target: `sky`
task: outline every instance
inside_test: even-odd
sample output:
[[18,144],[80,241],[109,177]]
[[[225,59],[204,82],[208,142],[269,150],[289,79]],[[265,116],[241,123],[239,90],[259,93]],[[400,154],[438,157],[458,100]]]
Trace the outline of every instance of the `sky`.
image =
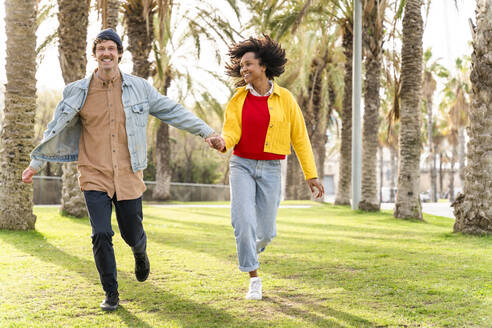
[[[471,48],[468,44],[472,37],[468,21],[469,17],[475,22],[474,13],[476,5],[476,0],[457,0],[458,6],[458,11],[453,0],[433,0],[424,32],[423,42],[424,50],[432,46],[432,52],[435,58],[440,58],[442,64],[448,68],[452,68],[457,57],[471,54]],[[37,86],[39,90],[54,89],[62,89],[64,84],[58,60],[57,45],[52,45],[45,53],[44,60],[39,64],[36,76],[37,80]],[[6,41],[4,17],[5,13],[4,0],[0,0],[0,85],[6,84],[5,67]],[[48,35],[57,28],[56,16],[45,22],[39,28],[37,34],[39,44]],[[126,50],[121,65],[122,70],[131,73],[131,56]],[[93,40],[98,32],[99,24],[90,24],[88,34],[88,40]],[[97,66],[88,49],[88,71],[91,71]],[[97,17],[93,14],[90,19],[91,22],[96,21]],[[122,32],[120,25],[118,32]]]
[[456,58],[466,55],[471,55],[472,48],[470,44],[472,37],[469,21],[470,17],[474,23],[475,21],[476,0],[457,0],[458,9],[457,10],[453,0],[432,0],[431,7],[424,31],[423,42],[424,50],[431,46],[434,58],[441,58],[441,64],[448,68],[453,68]]

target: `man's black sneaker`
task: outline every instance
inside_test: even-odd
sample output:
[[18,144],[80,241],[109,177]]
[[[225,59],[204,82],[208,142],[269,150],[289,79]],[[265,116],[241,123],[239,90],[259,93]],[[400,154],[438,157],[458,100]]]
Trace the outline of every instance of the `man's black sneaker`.
[[150,263],[148,257],[146,253],[142,253],[144,254],[134,254],[135,260],[135,271],[136,279],[141,282],[145,281],[148,278],[150,270]]
[[100,305],[101,309],[104,311],[112,311],[116,310],[119,304],[119,294],[116,290],[116,292],[112,292],[106,293],[106,295],[105,299]]

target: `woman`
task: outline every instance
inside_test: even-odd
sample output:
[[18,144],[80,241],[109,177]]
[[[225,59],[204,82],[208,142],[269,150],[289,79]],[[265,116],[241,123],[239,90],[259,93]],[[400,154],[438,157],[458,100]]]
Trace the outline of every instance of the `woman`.
[[236,85],[240,87],[227,105],[222,135],[225,143],[221,148],[223,152],[229,149],[234,149],[230,162],[231,212],[231,220],[235,235],[240,271],[249,272],[250,284],[246,299],[258,300],[262,298],[261,280],[258,276],[258,256],[276,235],[275,222],[281,194],[281,173],[280,162],[289,154],[292,144],[302,167],[304,175],[315,198],[323,197],[324,189],[317,176],[313,154],[301,110],[290,92],[276,84],[273,79],[283,73],[286,61],[285,52],[280,45],[265,34],[262,38],[251,38],[233,45],[229,49],[230,63],[226,66],[227,74],[238,79]]

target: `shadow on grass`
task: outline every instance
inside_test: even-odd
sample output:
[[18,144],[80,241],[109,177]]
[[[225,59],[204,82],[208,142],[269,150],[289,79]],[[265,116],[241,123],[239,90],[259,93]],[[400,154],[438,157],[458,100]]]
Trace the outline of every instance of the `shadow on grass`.
[[148,328],[152,328],[152,326],[148,324],[134,315],[126,309],[124,305],[120,305],[118,308],[117,312],[116,312],[119,317],[125,322],[128,327],[137,327]]
[[[246,315],[244,319],[233,316],[222,310],[216,309],[206,305],[181,298],[155,285],[150,281],[142,284],[135,282],[133,275],[126,272],[119,271],[120,291],[123,297],[123,304],[114,314],[119,316],[129,327],[151,327],[150,325],[129,311],[125,306],[124,296],[136,291],[138,295],[133,299],[125,302],[141,303],[139,307],[160,317],[163,323],[167,320],[176,321],[187,327],[270,327],[274,324],[262,318],[252,318]],[[90,284],[99,286],[99,279],[93,262],[67,253],[51,244],[42,233],[35,231],[29,232],[13,232],[0,235],[0,239],[21,251],[36,257],[47,263],[54,264],[76,273],[88,280]],[[273,299],[266,298],[264,302],[270,302],[274,308],[288,316],[294,315],[297,319],[308,321],[320,326],[339,327],[346,327],[336,322],[345,321],[360,323],[366,323],[364,319],[323,306],[318,308],[319,313],[327,314],[329,318],[313,313],[309,308],[305,310],[292,306],[292,302],[287,294],[285,297],[277,297]],[[86,225],[77,219],[67,218],[71,221]]]
[[[239,327],[268,327],[268,324],[248,319],[244,321],[234,317],[223,311],[205,305],[181,298],[150,283],[137,283],[133,275],[119,271],[118,273],[120,282],[125,280],[125,289],[136,290],[142,296],[134,301],[141,303],[142,308],[146,309],[153,308],[153,312],[160,316],[163,321],[172,320],[180,322],[185,327],[224,327],[233,325]],[[14,232],[0,233],[0,239],[21,251],[36,257],[45,262],[63,267],[84,277],[92,284],[100,285],[94,262],[83,259],[65,252],[49,243],[42,233],[35,231],[27,232]],[[115,312],[124,321],[128,323],[130,327],[151,327],[123,307]],[[155,309],[155,303],[159,301],[159,309]],[[120,287],[120,295],[122,290]]]
[[[407,233],[410,238],[415,234],[422,234],[421,244],[431,241],[428,237],[432,234],[432,242],[445,242],[447,247],[455,245],[472,249],[491,240],[478,238],[468,238],[453,234],[444,234],[439,231],[431,232],[424,230],[427,224],[417,226],[413,223],[396,221],[394,227],[390,226],[391,231],[382,228],[337,225],[334,229],[341,227],[361,232],[361,237],[349,236],[341,240],[332,235],[315,234],[325,240],[310,239],[310,232],[304,234],[305,238],[301,234],[281,232],[281,243],[274,246],[280,247],[285,254],[298,254],[297,246],[302,244],[305,251],[309,249],[318,250],[322,257],[342,243],[349,258],[348,265],[330,262],[329,257],[317,259],[299,257],[295,258],[264,256],[261,270],[281,279],[293,279],[316,286],[322,284],[344,287],[351,295],[358,295],[363,299],[370,299],[375,296],[385,298],[387,303],[391,303],[397,290],[402,295],[397,298],[414,300],[412,306],[420,311],[426,307],[427,302],[431,304],[446,300],[450,307],[456,307],[464,296],[459,282],[456,291],[450,291],[421,284],[414,276],[424,273],[424,278],[431,273],[438,276],[438,269],[430,264],[434,261],[453,263],[454,256],[435,250],[406,249],[404,245],[412,241],[402,239],[401,246],[384,245],[383,241],[395,241],[395,233],[402,237]],[[149,240],[168,246],[185,249],[197,253],[207,254],[225,260],[224,254],[232,254],[234,246],[233,232],[228,222],[220,223],[214,218],[208,221],[206,216],[216,216],[205,212],[198,214],[194,211],[193,216],[198,215],[205,216],[201,222],[166,218],[170,216],[146,215],[148,218],[170,224],[176,223],[173,234],[165,228],[153,229]],[[306,297],[301,297],[289,292],[265,297],[265,302],[270,302],[274,308],[289,315],[324,326],[341,327],[336,322],[355,322],[362,326],[370,326],[371,322],[317,303],[323,295]],[[172,309],[170,313],[160,310],[159,315],[166,318],[174,318],[175,313],[191,317],[184,322],[188,325],[202,326],[201,321],[210,324],[209,318],[218,326],[246,326],[234,317],[233,324],[224,324],[231,316],[212,309],[203,315],[193,317],[190,313],[200,313],[202,304],[189,302]],[[176,297],[172,294],[167,299],[159,289],[145,296],[143,306],[151,304],[151,296],[162,300],[163,306],[174,304]],[[366,262],[366,267],[349,267],[361,256],[367,258],[363,253],[374,256],[373,262]],[[410,318],[408,311],[403,309],[406,304],[395,302],[401,310],[398,315]],[[448,277],[451,271],[457,272],[458,267],[454,265],[454,271],[449,268],[441,268],[443,278]],[[364,238],[363,233],[369,233],[368,228],[384,236]],[[392,218],[376,217],[375,225],[388,223]],[[332,229],[331,225],[315,224],[315,228],[319,231]],[[309,302],[309,297],[315,302],[312,312],[303,310]],[[378,245],[361,245],[360,240],[365,239],[374,240]],[[480,300],[472,295],[467,298],[476,306],[480,307]],[[392,257],[410,259],[403,262],[391,262]],[[126,288],[139,288],[143,285],[130,285]],[[306,226],[306,222],[298,222],[298,227]],[[193,239],[185,232],[193,232]],[[194,303],[199,307],[189,309]],[[219,316],[218,321],[213,321],[214,316]],[[451,277],[446,280],[452,285]],[[487,279],[485,271],[482,279]],[[285,225],[284,220],[278,225]],[[374,282],[374,275],[379,278]],[[72,221],[79,223],[78,218]],[[409,228],[416,231],[405,231]],[[128,317],[128,322],[134,319]],[[127,273],[128,279],[133,280]],[[367,221],[360,224],[367,225]]]
[[[448,254],[434,250],[419,249],[419,245],[427,246],[428,238],[432,237],[432,243],[444,243],[464,249],[463,245],[465,241],[471,250],[481,247],[490,239],[484,238],[450,238],[447,233],[436,231],[431,232],[420,229],[409,235],[408,226],[419,226],[425,229],[425,225],[418,225],[397,221],[397,228],[377,228],[368,226],[360,227],[328,224],[316,224],[303,222],[299,223],[292,223],[283,221],[278,223],[280,239],[292,241],[286,246],[310,243],[313,249],[321,247],[325,248],[336,247],[341,242],[352,248],[358,249],[358,252],[370,253],[377,257],[382,253],[396,253],[400,257],[415,257],[417,253],[426,256],[432,255],[439,256],[443,260],[452,262],[455,258],[454,254]],[[148,218],[176,224],[178,229],[182,226],[185,231],[194,231],[198,232],[199,239],[190,240],[186,235],[178,235],[165,232],[154,232],[153,239],[161,243],[209,254],[218,257],[217,250],[223,248],[224,240],[234,240],[232,227],[228,224],[209,223],[205,221],[200,222],[158,217],[154,215],[147,215]],[[304,238],[299,233],[280,231],[284,226],[295,227],[309,227],[319,232],[307,232],[308,237]],[[378,245],[365,245],[360,243],[367,240]],[[337,231],[348,235],[338,236],[333,233]],[[214,238],[210,238],[208,232],[213,231]],[[318,236],[319,238],[310,240],[311,236]],[[361,233],[355,236],[353,231]],[[408,244],[412,244],[413,248],[408,248]],[[328,233],[321,233],[324,229]],[[214,249],[209,253],[207,249]],[[419,236],[424,237],[418,240]],[[291,251],[296,252],[295,248]]]
[[[354,293],[356,289],[365,298],[370,299],[374,290],[366,287],[376,284],[382,287],[397,285],[410,297],[417,295],[427,295],[431,289],[414,279],[427,269],[435,273],[437,269],[435,261],[446,263],[455,263],[456,256],[445,251],[410,248],[406,248],[405,243],[420,244],[426,248],[427,237],[420,241],[406,241],[395,246],[394,242],[400,240],[389,233],[380,238],[374,237],[366,238],[377,243],[373,245],[361,245],[359,238],[349,237],[341,241],[335,236],[327,235],[325,240],[311,240],[294,233],[283,233],[281,238],[277,238],[277,242],[273,247],[280,247],[285,254],[300,255],[298,245],[302,245],[307,255],[309,249],[318,251],[322,257],[318,258],[279,256],[265,256],[262,260],[261,270],[280,279],[293,279],[306,282],[315,286],[325,280],[325,285],[340,286]],[[212,256],[223,260],[232,261],[236,260],[226,256],[235,247],[232,229],[227,225],[203,222],[199,223],[176,219],[163,219],[164,222],[178,224],[174,229],[181,229],[185,232],[190,231],[214,231],[214,238],[210,238],[205,234],[194,234],[195,238],[191,239],[183,234],[169,233],[164,230],[154,232],[151,238],[154,242]],[[346,264],[330,262],[329,256],[324,254],[335,252],[341,243],[345,244],[349,256],[353,259]],[[451,304],[464,296],[459,287],[454,292],[440,291],[439,294],[449,300]],[[322,310],[341,321],[345,320],[351,314],[334,312],[327,308]],[[451,247],[455,244],[463,248],[463,240],[449,241],[441,237],[440,233],[436,233],[436,238]],[[357,257],[364,257],[366,266],[368,257],[373,259],[369,267],[357,265]],[[471,250],[475,249],[475,244],[483,242],[474,238],[466,242]],[[282,299],[274,299],[284,308],[288,308],[290,303],[287,296],[285,303]],[[443,277],[448,277],[450,266],[440,267]],[[468,299],[478,306],[480,302],[475,296]],[[390,287],[386,297],[391,300],[393,291]],[[373,282],[375,273],[381,281]],[[313,314],[303,313],[300,317],[309,317]],[[457,274],[461,271],[457,265],[454,270]],[[434,295],[428,295],[426,299],[434,299]],[[318,318],[313,317],[311,321],[315,322]],[[390,241],[393,245],[383,245]],[[358,318],[348,318],[357,322]],[[409,259],[404,262],[397,259]],[[484,280],[488,273],[484,272]],[[231,243],[224,243],[229,239]],[[280,276],[277,272],[283,272]]]
[[[339,322],[341,321],[349,323],[357,327],[376,327],[377,325],[373,322],[369,321],[357,316],[315,303],[315,300],[298,295],[293,295],[286,293],[282,293],[278,296],[270,297],[266,297],[262,300],[270,303],[280,311],[301,318],[321,327],[346,327],[345,323],[342,326]],[[305,307],[309,308],[309,311],[302,310],[298,307]]]

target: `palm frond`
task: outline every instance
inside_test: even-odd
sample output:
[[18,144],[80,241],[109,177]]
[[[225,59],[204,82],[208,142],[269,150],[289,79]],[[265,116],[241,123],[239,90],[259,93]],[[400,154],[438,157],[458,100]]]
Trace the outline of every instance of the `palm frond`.
[[46,20],[56,15],[56,13],[54,9],[55,5],[53,2],[49,2],[41,6],[42,7],[38,9],[37,19],[36,17],[37,28],[38,27]]

